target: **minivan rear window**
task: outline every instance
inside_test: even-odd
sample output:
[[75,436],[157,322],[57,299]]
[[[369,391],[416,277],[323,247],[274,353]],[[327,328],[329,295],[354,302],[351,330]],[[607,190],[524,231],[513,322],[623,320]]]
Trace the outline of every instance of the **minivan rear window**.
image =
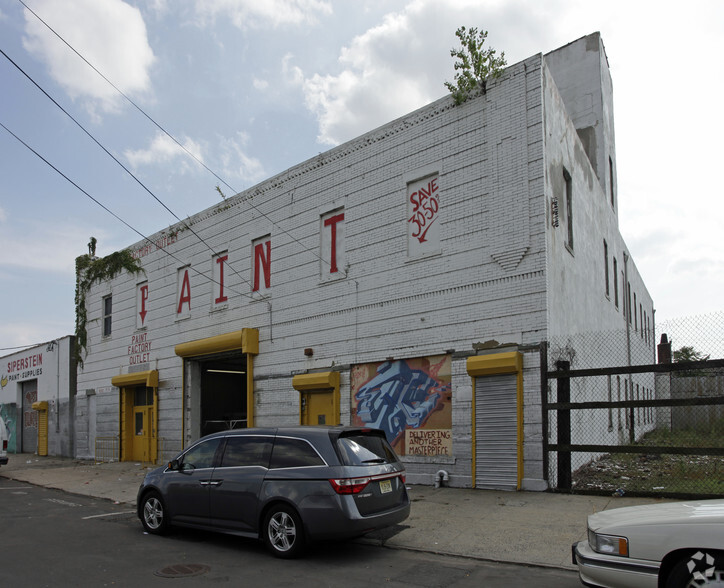
[[301,439],[277,437],[274,442],[270,466],[270,469],[320,466],[325,465],[325,463],[308,441]]
[[367,435],[359,433],[340,437],[337,442],[340,456],[344,465],[356,466],[357,465],[369,465],[391,463],[396,463],[398,459],[392,448],[384,437],[376,435]]

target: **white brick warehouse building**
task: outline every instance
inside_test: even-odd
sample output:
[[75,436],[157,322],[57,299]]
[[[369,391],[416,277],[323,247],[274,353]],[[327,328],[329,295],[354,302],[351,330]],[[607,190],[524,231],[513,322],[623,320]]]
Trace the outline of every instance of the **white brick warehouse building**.
[[[429,483],[444,469],[451,485],[490,488],[544,488],[539,345],[551,336],[623,329],[627,307],[648,330],[653,329],[653,304],[619,233],[611,80],[601,36],[593,33],[547,55],[538,54],[510,67],[481,94],[456,107],[449,96],[296,166],[248,190],[132,246],[146,273],[94,284],[87,299],[88,349],[78,380],[76,445],[79,458],[93,455],[96,437],[118,437],[120,459],[164,460],[201,435],[225,427],[324,423],[363,424],[383,428],[405,461],[410,482]],[[636,295],[636,305],[626,302],[627,291]]]

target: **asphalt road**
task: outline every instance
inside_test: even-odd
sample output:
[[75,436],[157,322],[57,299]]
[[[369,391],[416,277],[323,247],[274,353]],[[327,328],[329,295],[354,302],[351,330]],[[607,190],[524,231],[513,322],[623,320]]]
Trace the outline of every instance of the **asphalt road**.
[[326,543],[313,546],[302,560],[283,561],[271,557],[259,542],[228,536],[179,529],[165,538],[145,534],[135,514],[125,505],[0,478],[0,586],[22,585],[27,587],[56,586],[172,586],[176,588],[191,586],[329,586],[350,588],[380,585],[395,587],[467,587],[530,586],[558,588],[581,587],[576,573],[571,571],[495,563],[345,542]]

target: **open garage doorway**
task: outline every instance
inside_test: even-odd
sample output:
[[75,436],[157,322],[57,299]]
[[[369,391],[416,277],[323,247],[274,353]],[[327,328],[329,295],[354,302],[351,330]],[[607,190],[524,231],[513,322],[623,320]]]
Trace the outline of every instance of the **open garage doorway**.
[[198,368],[200,372],[200,408],[201,436],[220,431],[247,427],[247,397],[246,356],[240,353],[237,357],[217,358],[198,361]]
[[259,334],[257,329],[245,328],[240,330],[175,345],[175,353],[183,359],[183,405],[182,437],[186,446],[203,435],[230,428],[245,428],[254,426],[253,367],[253,357],[259,353]]

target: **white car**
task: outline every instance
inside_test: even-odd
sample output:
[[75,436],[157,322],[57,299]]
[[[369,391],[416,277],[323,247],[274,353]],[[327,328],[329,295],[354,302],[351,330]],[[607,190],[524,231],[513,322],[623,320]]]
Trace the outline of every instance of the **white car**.
[[4,465],[8,463],[7,451],[8,445],[8,432],[2,417],[0,417],[0,465]]
[[582,583],[592,587],[670,588],[708,586],[724,587],[724,499],[663,503],[601,511],[588,517],[588,540],[573,544],[573,564],[577,565]]

